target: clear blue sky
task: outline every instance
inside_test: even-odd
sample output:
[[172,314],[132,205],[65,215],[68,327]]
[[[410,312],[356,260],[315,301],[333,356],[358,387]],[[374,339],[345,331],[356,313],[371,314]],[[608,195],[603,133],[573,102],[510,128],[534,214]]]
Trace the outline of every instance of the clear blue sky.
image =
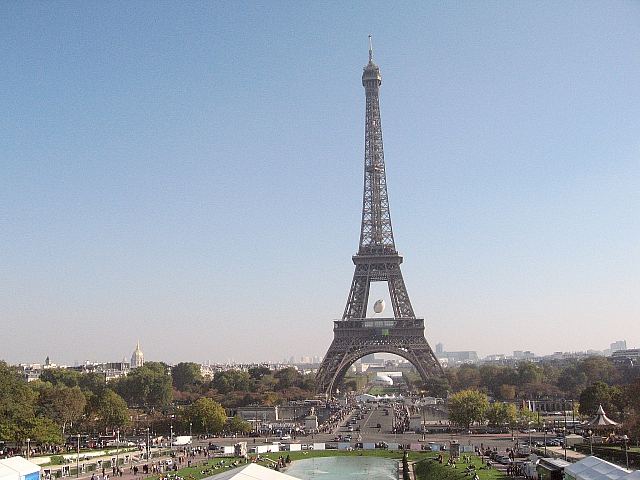
[[640,3],[636,2],[229,2],[4,2],[0,3],[0,307],[0,357],[12,362],[112,360],[128,357],[139,338],[147,358],[175,361],[280,359],[292,355],[323,355],[332,339],[332,320],[341,316],[353,272],[350,256],[356,251],[361,213],[364,103],[360,75],[367,58],[367,34],[373,34],[375,57],[382,73],[381,105],[390,200],[397,245],[404,257],[403,274],[417,314],[427,319],[427,339],[451,350],[475,349],[484,354],[531,348],[537,353],[603,348],[618,338],[640,347]]

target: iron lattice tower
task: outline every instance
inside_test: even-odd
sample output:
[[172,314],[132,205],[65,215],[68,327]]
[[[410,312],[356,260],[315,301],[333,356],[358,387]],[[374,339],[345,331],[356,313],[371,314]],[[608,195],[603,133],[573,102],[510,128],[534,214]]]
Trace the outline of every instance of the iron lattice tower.
[[[442,374],[442,369],[424,335],[424,320],[415,316],[400,269],[403,258],[396,250],[389,208],[386,179],[379,100],[381,77],[379,68],[373,61],[371,40],[369,36],[369,62],[364,68],[362,79],[366,97],[364,183],[362,219],[358,253],[352,257],[356,269],[342,319],[334,322],[334,339],[322,362],[316,377],[317,390],[330,396],[338,382],[355,361],[368,354],[382,352],[397,354],[413,364],[424,381],[430,376]],[[387,281],[394,318],[366,318],[371,281],[383,281]]]

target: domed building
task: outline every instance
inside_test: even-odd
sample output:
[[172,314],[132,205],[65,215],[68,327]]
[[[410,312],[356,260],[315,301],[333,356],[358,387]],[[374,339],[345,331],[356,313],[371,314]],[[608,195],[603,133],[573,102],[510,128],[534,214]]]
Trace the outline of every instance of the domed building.
[[141,349],[138,341],[136,345],[136,348],[133,353],[131,357],[131,362],[130,366],[132,369],[135,368],[140,367],[144,365],[144,355]]

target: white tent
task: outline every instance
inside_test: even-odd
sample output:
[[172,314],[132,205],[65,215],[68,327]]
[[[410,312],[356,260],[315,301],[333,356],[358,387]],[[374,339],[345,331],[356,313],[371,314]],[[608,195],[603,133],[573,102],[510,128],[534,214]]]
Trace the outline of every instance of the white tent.
[[223,473],[206,478],[205,480],[298,480],[297,478],[253,463],[237,468],[233,469]]
[[614,421],[607,417],[602,405],[600,404],[595,417],[588,421],[585,425],[589,427],[596,428],[613,427],[618,426],[618,423]]
[[630,471],[594,456],[590,456],[586,458],[568,466],[564,470],[566,480],[609,480],[626,479],[631,473]]
[[17,480],[19,477],[18,473],[10,468],[5,466],[0,463],[0,480]]
[[3,468],[3,471],[6,468],[14,471],[14,478],[17,480],[39,480],[40,466],[20,456],[15,456],[0,460],[0,464]]

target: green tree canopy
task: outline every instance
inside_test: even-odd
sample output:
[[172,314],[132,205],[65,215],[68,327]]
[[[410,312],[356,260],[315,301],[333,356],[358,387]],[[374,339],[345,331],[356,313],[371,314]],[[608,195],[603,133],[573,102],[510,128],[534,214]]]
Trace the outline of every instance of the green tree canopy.
[[446,377],[437,376],[433,376],[428,378],[424,385],[425,389],[429,395],[436,397],[442,398],[446,398],[450,389],[449,383]]
[[168,373],[167,369],[165,365],[157,362],[147,362],[143,366],[133,369],[126,377],[121,377],[110,384],[117,393],[131,406],[150,407],[160,407],[168,405],[172,399],[171,377]]
[[226,413],[222,405],[207,397],[201,397],[192,404],[187,407],[184,412],[184,418],[192,422],[193,430],[198,433],[213,434],[221,432],[226,422],[227,418]]
[[51,419],[44,417],[37,417],[33,423],[31,429],[30,436],[29,438],[35,443],[58,444],[62,443],[64,438],[58,424]]
[[61,427],[62,431],[63,438],[68,425],[79,420],[82,416],[85,410],[87,403],[85,396],[79,386],[69,387],[62,383],[54,385],[44,382],[37,386],[38,398],[37,402],[38,411]]
[[240,390],[245,391],[251,389],[252,383],[249,373],[238,370],[225,370],[227,371],[216,372],[210,385],[219,392],[225,394],[234,391],[238,391]]
[[517,410],[514,404],[498,402],[494,402],[487,407],[486,414],[486,418],[490,426],[497,427],[504,427],[508,426],[511,427],[515,425],[517,420]]
[[616,410],[613,406],[613,400],[612,395],[614,392],[612,387],[603,382],[596,382],[584,389],[580,396],[579,414],[591,416],[595,415],[600,404],[604,408],[605,412],[609,415],[615,416]]
[[259,380],[266,375],[270,375],[271,374],[271,370],[267,367],[262,365],[258,366],[249,368],[248,372],[252,379]]
[[488,407],[488,398],[485,394],[477,390],[463,390],[449,397],[448,401],[449,417],[454,424],[467,428],[474,422],[482,422],[485,417],[485,413]]
[[278,381],[276,388],[277,391],[281,391],[295,386],[299,386],[302,382],[302,376],[294,367],[288,367],[277,371],[274,376]]
[[539,383],[542,379],[542,370],[535,364],[531,362],[527,361],[523,361],[518,364],[517,369],[517,374],[519,385],[532,384]]
[[463,364],[458,369],[456,378],[457,382],[456,384],[459,389],[467,389],[478,388],[481,384],[481,377],[478,368],[474,365]]
[[68,387],[73,387],[78,386],[82,375],[79,372],[72,370],[56,368],[51,368],[43,371],[40,376],[41,381],[50,383],[54,385],[62,384]]
[[129,413],[126,402],[117,393],[110,389],[106,389],[103,393],[99,400],[97,413],[99,417],[99,424],[103,427],[109,429],[121,428],[127,425],[129,421]]
[[198,364],[191,362],[181,362],[171,368],[172,383],[175,388],[180,391],[190,391],[201,384],[203,379],[200,367]]
[[228,419],[225,426],[225,430],[226,430],[232,433],[245,434],[250,433],[252,429],[251,424],[240,417],[236,415],[236,416],[232,417]]
[[4,362],[0,362],[0,440],[9,441],[14,441],[20,443],[26,438],[30,437],[36,420],[34,408],[35,402],[37,395],[27,384],[21,377],[17,369],[9,366]]

